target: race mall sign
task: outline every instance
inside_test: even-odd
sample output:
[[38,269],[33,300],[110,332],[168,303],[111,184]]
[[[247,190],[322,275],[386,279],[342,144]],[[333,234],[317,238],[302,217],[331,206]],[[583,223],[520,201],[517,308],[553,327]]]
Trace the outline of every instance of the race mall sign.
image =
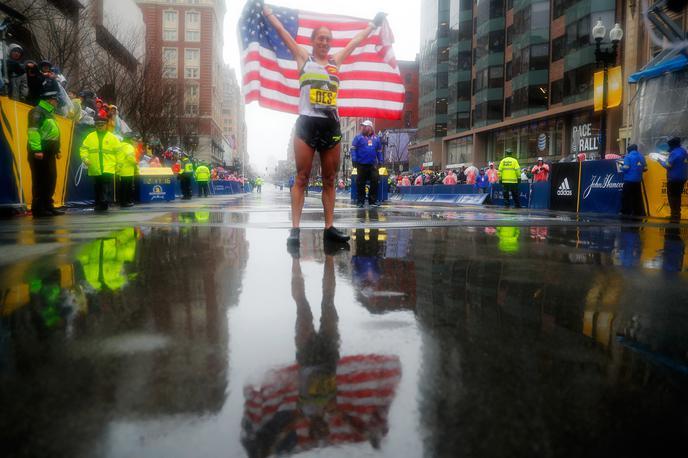
[[573,125],[571,133],[571,151],[573,154],[597,152],[599,149],[599,135],[598,133],[599,129],[592,129],[592,123],[581,123],[583,124]]

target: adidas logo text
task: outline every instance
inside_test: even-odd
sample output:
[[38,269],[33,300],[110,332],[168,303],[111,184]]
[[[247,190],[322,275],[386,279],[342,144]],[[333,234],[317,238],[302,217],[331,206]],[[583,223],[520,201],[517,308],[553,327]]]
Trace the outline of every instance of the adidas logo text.
[[568,181],[568,177],[567,179],[566,177],[559,187],[557,191],[557,195],[560,196],[572,196],[573,194]]

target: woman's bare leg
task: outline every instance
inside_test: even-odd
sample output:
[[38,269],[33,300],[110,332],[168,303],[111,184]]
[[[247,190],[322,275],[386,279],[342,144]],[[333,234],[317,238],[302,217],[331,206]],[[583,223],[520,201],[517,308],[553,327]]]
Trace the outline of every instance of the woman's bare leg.
[[294,143],[295,155],[296,175],[291,192],[292,227],[297,229],[300,225],[300,221],[304,203],[304,193],[309,180],[315,150],[298,137],[294,137]]
[[334,218],[335,196],[335,180],[337,171],[339,166],[340,154],[340,146],[338,143],[335,147],[320,153],[322,173],[322,201],[325,217],[325,228],[327,229],[333,225]]

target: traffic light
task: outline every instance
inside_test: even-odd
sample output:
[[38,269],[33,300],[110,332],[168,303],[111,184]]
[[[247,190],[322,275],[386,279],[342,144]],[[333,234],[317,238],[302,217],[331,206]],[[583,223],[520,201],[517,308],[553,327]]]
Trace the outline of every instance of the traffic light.
[[681,12],[686,6],[688,4],[688,0],[667,0],[666,5],[667,3],[667,8],[671,11],[677,13]]

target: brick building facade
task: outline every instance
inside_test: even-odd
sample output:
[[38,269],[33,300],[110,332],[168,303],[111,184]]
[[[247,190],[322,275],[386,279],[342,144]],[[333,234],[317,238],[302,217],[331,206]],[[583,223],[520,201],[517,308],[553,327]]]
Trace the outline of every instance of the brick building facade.
[[170,129],[176,129],[172,136],[173,142],[200,160],[217,164],[222,164],[224,154],[222,122],[223,85],[222,56],[223,36],[222,27],[225,11],[225,1],[218,0],[136,0],[143,13],[146,29],[146,53],[153,62],[157,62],[164,69],[163,76],[167,83],[175,84],[179,101],[179,122]]

